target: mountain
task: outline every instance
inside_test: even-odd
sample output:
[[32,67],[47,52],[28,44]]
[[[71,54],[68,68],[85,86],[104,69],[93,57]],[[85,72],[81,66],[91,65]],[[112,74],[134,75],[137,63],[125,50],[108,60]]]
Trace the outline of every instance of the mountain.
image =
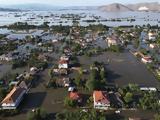
[[157,2],[152,2],[150,3],[143,3],[131,4],[125,5],[117,3],[115,3],[103,6],[98,7],[99,10],[109,12],[117,12],[132,11],[160,11],[160,4]]
[[109,12],[113,12],[126,11],[133,11],[133,10],[124,5],[118,3],[114,3],[112,4],[107,5],[103,6],[101,6],[100,5],[99,10]]

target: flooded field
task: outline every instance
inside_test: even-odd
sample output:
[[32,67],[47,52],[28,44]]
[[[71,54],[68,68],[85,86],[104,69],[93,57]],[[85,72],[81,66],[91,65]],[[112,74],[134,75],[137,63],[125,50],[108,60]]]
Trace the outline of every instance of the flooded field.
[[13,65],[7,64],[4,64],[0,65],[0,78],[4,76],[3,75],[10,73],[19,73],[20,74],[24,72],[25,71],[29,70],[29,68],[27,67],[14,69],[13,71],[12,66]]
[[[123,53],[113,53],[107,52],[101,55],[93,57],[90,59],[84,56],[85,57],[80,58],[81,63],[87,68],[89,68],[89,65],[93,63],[95,61],[103,62],[106,63],[106,67],[108,72],[107,76],[108,76],[107,80],[110,84],[111,83],[115,84],[119,86],[124,86],[129,84],[130,83],[135,83],[143,86],[154,87],[158,87],[159,85],[159,83],[151,72],[149,71],[148,70],[145,65],[135,58],[132,54],[127,51]],[[108,62],[109,60],[109,64]]]

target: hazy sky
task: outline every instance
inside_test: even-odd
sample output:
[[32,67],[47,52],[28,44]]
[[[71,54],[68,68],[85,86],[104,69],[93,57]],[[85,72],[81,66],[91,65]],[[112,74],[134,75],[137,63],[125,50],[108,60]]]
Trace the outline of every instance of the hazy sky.
[[147,2],[160,2],[160,0],[0,0],[0,5],[4,4],[6,5],[15,4],[19,4],[34,3],[38,3],[54,5],[63,6],[82,5],[93,6],[94,4],[94,6],[107,4],[112,3],[125,3],[123,4],[128,3]]

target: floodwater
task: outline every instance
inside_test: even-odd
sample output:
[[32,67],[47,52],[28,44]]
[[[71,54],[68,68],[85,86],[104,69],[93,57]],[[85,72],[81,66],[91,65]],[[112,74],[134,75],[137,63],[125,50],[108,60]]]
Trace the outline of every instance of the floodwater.
[[[107,82],[113,84],[120,86],[120,87],[128,85],[130,83],[134,83],[142,86],[151,87],[159,87],[159,83],[154,76],[147,68],[145,64],[144,64],[136,58],[132,54],[127,51],[123,53],[116,53],[106,52],[100,55],[92,57],[89,60],[88,58],[84,56],[79,58],[82,64],[82,65],[86,67],[86,69],[89,69],[89,65],[90,65],[95,61],[103,62],[106,64],[107,74]],[[108,62],[109,60],[109,64]]]
[[18,68],[13,70],[12,67],[12,65],[10,64],[1,64],[0,67],[0,78],[1,78],[5,75],[11,73],[11,74],[15,73],[19,73],[20,74],[24,72],[25,71],[26,71],[30,69],[28,67]]
[[[44,23],[42,22],[49,22],[49,25],[61,25],[59,24],[66,25],[72,25],[72,23],[73,19],[67,18],[61,18],[62,13],[63,15],[72,14],[80,16],[81,19],[77,21],[79,21],[81,25],[86,26],[90,24],[98,24],[100,23],[108,26],[112,26],[131,25],[147,25],[148,23],[152,25],[160,25],[160,12],[104,12],[96,10],[71,10],[67,9],[69,10],[64,10],[46,11],[36,11],[18,12],[0,12],[0,25],[7,25],[12,24],[16,22],[26,22],[29,24],[36,25],[40,25]],[[106,19],[108,20],[115,19],[119,19],[123,20],[121,22],[105,21]],[[84,22],[84,20],[96,20],[96,22],[89,22],[91,23]],[[135,21],[133,22],[127,21],[127,19],[135,19]],[[97,21],[95,17],[97,17],[99,18]]]

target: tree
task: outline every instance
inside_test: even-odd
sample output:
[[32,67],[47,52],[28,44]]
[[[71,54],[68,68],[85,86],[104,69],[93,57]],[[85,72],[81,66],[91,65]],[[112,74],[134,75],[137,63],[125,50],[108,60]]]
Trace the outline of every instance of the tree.
[[83,69],[84,68],[80,67],[79,72],[80,75],[83,75]]
[[44,120],[47,116],[47,114],[45,110],[41,108],[36,109],[34,112],[29,112],[27,118],[29,120]]
[[[31,41],[32,37],[29,35],[28,35],[24,38],[28,41]],[[28,49],[28,46],[27,47]]]
[[124,97],[124,99],[126,103],[131,103],[129,102],[133,101],[133,94],[129,92],[128,91]]
[[149,30],[151,27],[151,26],[148,22],[147,27]]
[[78,111],[80,110],[72,112],[67,111],[60,113],[59,112],[56,116],[56,120],[106,120],[106,118],[104,114],[103,113],[99,113],[95,110],[89,110],[88,112]]
[[57,113],[56,116],[56,120],[64,120],[65,119],[63,114],[59,113]]
[[0,100],[1,100],[5,97],[6,93],[6,90],[0,87]]
[[81,86],[82,85],[81,76],[80,74],[77,74],[75,78],[75,83],[77,86]]
[[121,50],[119,45],[111,45],[109,49],[109,50],[115,52],[119,52],[117,53],[121,52]]
[[41,107],[39,114],[41,119],[45,119],[47,115],[47,112],[43,109]]
[[101,67],[100,73],[101,79],[105,79],[106,77],[104,66],[102,69]]
[[32,112],[30,111],[27,116],[27,120],[36,120],[36,115]]
[[140,90],[140,89],[137,84],[130,84],[128,85],[129,91],[134,92],[139,92]]
[[96,89],[97,87],[96,81],[94,80],[88,80],[86,83],[86,85],[87,89],[91,91]]
[[145,93],[143,97],[139,100],[140,106],[142,109],[146,110],[147,109],[156,110],[160,110],[160,106],[158,102],[158,100],[155,93]]
[[52,78],[53,78],[53,70],[51,69],[49,69],[48,72],[49,77]]
[[76,101],[73,100],[68,97],[67,96],[64,100],[64,104],[65,106],[74,107],[76,106]]

